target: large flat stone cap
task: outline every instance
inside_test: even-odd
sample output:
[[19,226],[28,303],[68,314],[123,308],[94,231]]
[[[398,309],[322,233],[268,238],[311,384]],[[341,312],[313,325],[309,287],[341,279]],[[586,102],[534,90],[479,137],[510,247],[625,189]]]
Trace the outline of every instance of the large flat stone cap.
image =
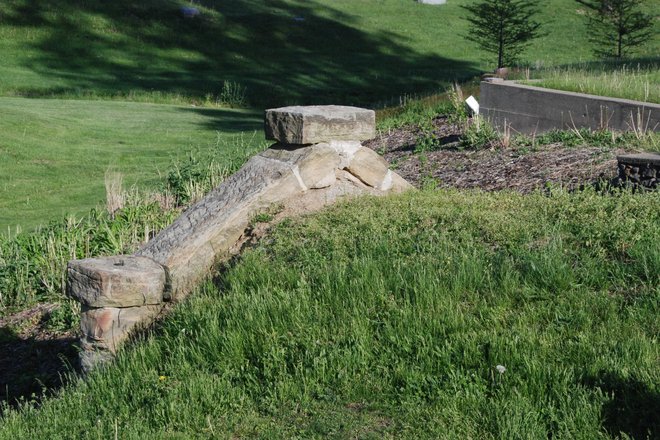
[[335,140],[350,141],[360,141],[375,138],[375,111],[361,108],[346,106],[330,105],[326,106],[293,106],[265,110],[265,126],[266,138],[288,144],[313,144]]
[[634,165],[642,165],[649,164],[653,165],[660,166],[660,152],[656,153],[645,153],[633,154],[621,155],[617,156],[617,161],[621,163],[629,164]]

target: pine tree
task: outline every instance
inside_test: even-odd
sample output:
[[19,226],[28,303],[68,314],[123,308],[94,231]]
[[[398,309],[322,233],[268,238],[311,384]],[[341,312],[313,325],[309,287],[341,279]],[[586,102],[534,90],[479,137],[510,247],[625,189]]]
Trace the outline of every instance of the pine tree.
[[622,58],[634,48],[645,43],[653,34],[654,17],[639,10],[643,0],[575,0],[588,9],[587,13],[590,39],[596,46],[595,53],[600,56]]
[[467,19],[473,26],[466,38],[478,44],[482,49],[497,54],[497,68],[510,65],[517,61],[519,55],[530,42],[541,35],[540,30],[541,24],[532,19],[538,12],[536,7],[537,1],[529,0],[484,0],[472,5],[462,7],[472,14]]

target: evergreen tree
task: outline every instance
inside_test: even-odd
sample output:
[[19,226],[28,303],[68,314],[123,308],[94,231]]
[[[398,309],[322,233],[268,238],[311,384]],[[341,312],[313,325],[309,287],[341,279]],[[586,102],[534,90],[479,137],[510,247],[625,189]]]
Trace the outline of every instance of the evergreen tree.
[[483,0],[475,4],[462,7],[472,14],[466,19],[473,25],[471,31],[466,38],[477,43],[482,49],[497,54],[497,68],[513,64],[524,49],[532,40],[540,35],[540,24],[532,18],[539,12],[535,5],[539,2],[531,0]]
[[595,54],[602,56],[613,56],[617,58],[621,58],[632,49],[645,43],[654,33],[653,29],[654,21],[653,17],[640,11],[640,5],[645,1],[641,0],[575,0],[588,9],[587,13],[590,39],[596,45]]

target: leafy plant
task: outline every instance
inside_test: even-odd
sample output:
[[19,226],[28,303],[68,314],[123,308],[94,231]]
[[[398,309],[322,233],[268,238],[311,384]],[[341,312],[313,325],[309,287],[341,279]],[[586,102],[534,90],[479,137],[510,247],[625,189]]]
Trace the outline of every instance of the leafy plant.
[[482,117],[477,115],[466,122],[464,131],[460,143],[463,148],[476,150],[490,147],[499,141],[499,135],[492,125]]
[[224,80],[222,86],[222,88],[219,94],[217,102],[219,104],[228,106],[234,108],[241,107],[245,107],[247,102],[246,99],[246,88],[237,82]]

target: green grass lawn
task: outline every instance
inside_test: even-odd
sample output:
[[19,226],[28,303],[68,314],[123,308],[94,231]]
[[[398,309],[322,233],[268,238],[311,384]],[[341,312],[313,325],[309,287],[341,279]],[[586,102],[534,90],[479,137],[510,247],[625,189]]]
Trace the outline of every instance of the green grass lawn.
[[[453,0],[440,7],[420,4],[412,0],[210,0],[203,3],[201,20],[184,20],[177,14],[178,6],[190,4],[182,0],[112,1],[90,0],[37,2],[24,0],[6,0],[0,13],[0,95],[87,97],[130,96],[139,100],[157,100],[184,95],[200,98],[208,94],[218,95],[225,81],[245,87],[249,101],[258,108],[291,103],[304,104],[333,103],[371,105],[409,94],[433,92],[445,88],[455,79],[465,79],[493,69],[495,57],[479,50],[463,37],[468,31],[465,13],[460,7],[471,0]],[[521,61],[533,66],[551,66],[593,59],[579,8],[573,0],[553,0],[542,3],[540,20],[547,35],[532,43]],[[660,42],[656,37],[638,56],[656,56],[660,51]],[[648,6],[658,13],[660,6]]]
[[433,190],[384,199],[363,198],[306,219],[285,222],[264,242],[178,307],[152,335],[123,351],[114,365],[72,385],[40,407],[7,412],[0,426],[1,439],[62,438],[423,438],[536,439],[559,438],[657,438],[659,433],[660,383],[658,336],[660,269],[660,194],[602,196],[592,192],[525,195]]
[[226,163],[243,158],[263,144],[263,131],[260,112],[116,102],[0,98],[0,194],[0,234],[19,227],[28,230],[68,214],[79,214],[105,202],[104,176],[108,169],[123,173],[125,189],[135,185],[144,189],[162,184],[163,175],[176,159],[184,159],[192,150],[201,155],[212,150],[217,159]]

